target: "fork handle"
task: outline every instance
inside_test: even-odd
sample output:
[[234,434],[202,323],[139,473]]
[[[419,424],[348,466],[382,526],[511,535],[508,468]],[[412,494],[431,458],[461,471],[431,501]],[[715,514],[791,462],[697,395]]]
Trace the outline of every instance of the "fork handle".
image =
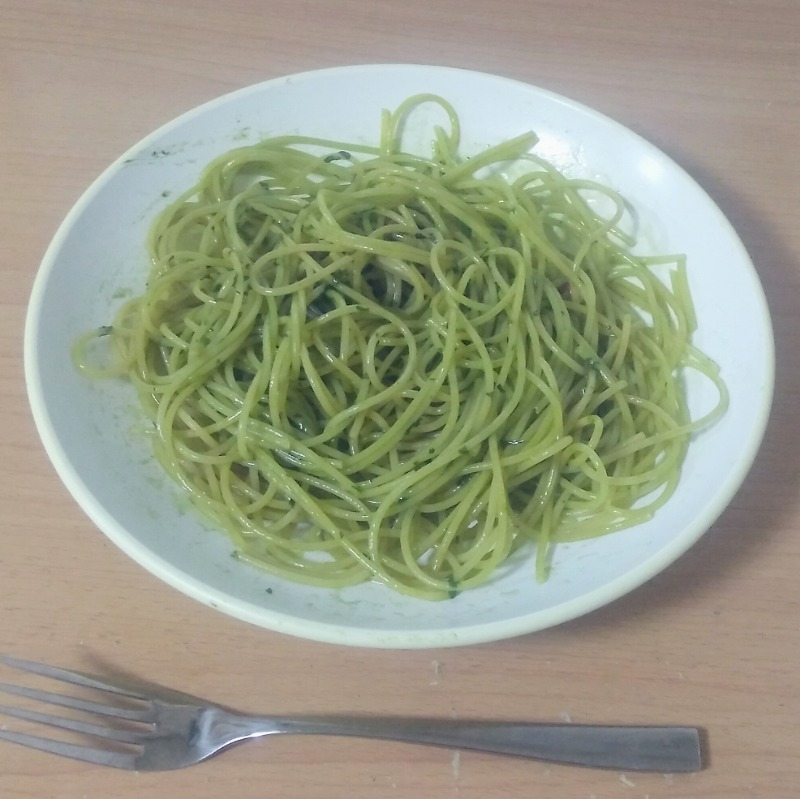
[[559,724],[541,724],[506,722],[354,717],[300,717],[277,719],[247,719],[252,725],[243,739],[273,734],[309,734],[371,738],[478,751],[531,758],[554,763],[609,769],[671,773],[699,771],[702,767],[700,736],[698,728],[674,726],[622,726]]

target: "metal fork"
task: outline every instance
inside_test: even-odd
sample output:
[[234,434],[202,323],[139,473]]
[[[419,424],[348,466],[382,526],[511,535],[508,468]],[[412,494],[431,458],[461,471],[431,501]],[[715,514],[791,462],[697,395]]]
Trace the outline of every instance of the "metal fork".
[[73,743],[0,728],[0,739],[94,764],[139,771],[173,770],[199,763],[235,743],[264,736],[293,733],[361,737],[479,751],[589,767],[673,773],[697,771],[702,767],[699,729],[691,727],[665,726],[612,726],[372,717],[262,717],[240,714],[169,689],[140,689],[91,675],[0,655],[2,664],[59,681],[104,692],[104,702],[24,686],[0,683],[1,691],[77,711],[95,720],[60,716],[25,708],[0,705],[0,714],[85,735],[87,743]]

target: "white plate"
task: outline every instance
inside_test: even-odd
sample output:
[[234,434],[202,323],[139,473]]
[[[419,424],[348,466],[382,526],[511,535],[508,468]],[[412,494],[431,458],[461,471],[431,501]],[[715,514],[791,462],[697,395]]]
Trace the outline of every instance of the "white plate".
[[[600,607],[647,581],[684,552],[706,531],[736,492],[753,461],[766,424],[773,388],[773,341],[768,311],[758,277],[736,233],[706,193],[674,162],[636,134],[591,109],[541,89],[499,77],[448,68],[405,65],[379,65],[331,69],[280,78],[230,94],[187,113],[146,138],[108,168],[70,212],[47,251],[31,297],[25,337],[25,367],[31,405],[40,436],[61,478],[82,508],[110,539],[153,574],[194,598],[234,616],[274,630],[328,642],[379,647],[439,647],[500,639],[546,628]],[[70,344],[86,329],[108,323],[125,293],[141,291],[148,269],[143,244],[150,221],[171,195],[193,185],[203,164],[229,148],[276,134],[301,133],[345,140],[376,141],[381,111],[418,92],[437,92],[455,105],[463,124],[465,155],[533,128],[542,138],[536,151],[568,173],[601,179],[616,188],[637,207],[647,248],[688,254],[690,284],[700,320],[695,343],[719,364],[730,392],[730,408],[723,420],[692,442],[677,492],[651,522],[604,538],[558,547],[548,583],[535,582],[531,561],[517,560],[488,585],[441,603],[403,598],[374,583],[332,592],[284,582],[234,561],[228,539],[200,520],[153,461],[130,388],[113,381],[90,382],[75,372],[70,359]],[[713,402],[713,388],[689,381],[690,405],[698,411]],[[429,143],[429,121],[416,114],[410,145],[423,148]]]

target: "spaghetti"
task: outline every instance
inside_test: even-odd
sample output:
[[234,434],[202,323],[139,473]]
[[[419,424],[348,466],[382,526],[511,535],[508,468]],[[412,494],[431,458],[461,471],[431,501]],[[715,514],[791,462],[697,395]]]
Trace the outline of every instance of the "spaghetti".
[[[537,577],[546,579],[551,548],[559,542],[600,535],[643,522],[668,500],[677,484],[690,435],[725,413],[726,394],[716,366],[690,343],[695,324],[683,257],[633,255],[631,238],[619,230],[626,204],[617,193],[597,183],[567,178],[532,153],[535,135],[519,136],[466,159],[459,155],[460,123],[451,105],[437,97],[421,94],[383,115],[381,140],[373,147],[294,136],[274,138],[226,153],[206,167],[199,182],[158,215],[148,239],[152,268],[145,292],[124,305],[106,333],[115,353],[115,367],[101,370],[89,365],[85,347],[96,331],[79,341],[75,358],[89,375],[123,375],[132,382],[155,428],[154,449],[160,464],[190,493],[199,509],[232,537],[239,557],[286,578],[336,588],[373,579],[420,598],[443,598],[485,582],[518,549],[536,550]],[[424,102],[438,103],[449,115],[449,130],[435,129],[429,158],[405,152],[401,140],[407,114]],[[701,419],[690,419],[681,375],[684,369],[698,370],[719,388],[720,403]],[[591,193],[613,210],[600,216],[586,199]],[[517,178],[503,177],[509,163],[525,165]]]

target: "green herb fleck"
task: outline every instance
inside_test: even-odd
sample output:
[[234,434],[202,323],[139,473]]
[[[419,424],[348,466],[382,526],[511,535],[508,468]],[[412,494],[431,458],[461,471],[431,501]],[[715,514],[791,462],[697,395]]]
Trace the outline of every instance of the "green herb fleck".
[[340,160],[351,160],[352,156],[348,151],[341,150],[324,157],[324,162],[329,163]]
[[458,586],[458,584],[454,576],[450,574],[447,579],[448,585],[449,586],[448,597],[449,599],[453,599],[457,597],[460,592]]

